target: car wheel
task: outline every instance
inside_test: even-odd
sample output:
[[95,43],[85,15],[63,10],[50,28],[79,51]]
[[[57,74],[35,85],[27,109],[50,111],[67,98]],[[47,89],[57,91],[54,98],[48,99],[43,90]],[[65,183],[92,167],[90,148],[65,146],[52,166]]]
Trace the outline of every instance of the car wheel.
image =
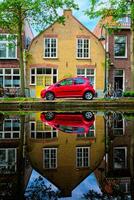
[[55,115],[55,113],[53,112],[49,112],[45,113],[45,117],[47,121],[48,119],[48,121],[54,119]]
[[89,100],[93,99],[93,93],[89,91],[87,91],[86,93],[85,91],[84,98],[85,100]]
[[89,111],[85,112],[84,111],[83,115],[86,120],[91,120],[92,119],[94,115],[93,112]]
[[46,95],[46,100],[54,100],[55,97],[53,93],[51,92],[47,92]]

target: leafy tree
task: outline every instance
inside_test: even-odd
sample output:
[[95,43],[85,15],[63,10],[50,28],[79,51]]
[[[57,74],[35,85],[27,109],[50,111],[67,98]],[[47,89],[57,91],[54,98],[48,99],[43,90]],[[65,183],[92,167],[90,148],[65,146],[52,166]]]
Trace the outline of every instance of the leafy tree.
[[19,51],[20,72],[21,76],[21,93],[23,97],[25,94],[25,89],[24,91],[25,86],[24,75],[24,63],[23,44],[23,39],[24,23],[27,21],[35,27],[39,31],[43,30],[46,26],[52,23],[57,20],[60,22],[64,21],[63,17],[59,17],[59,9],[70,8],[77,8],[77,6],[74,2],[74,0],[4,0],[0,1],[0,27],[4,30],[8,31],[10,33],[17,34],[17,40]]
[[134,0],[90,0],[90,8],[84,12],[90,17],[93,18],[101,16],[104,20],[106,17],[113,16],[113,20],[117,21],[119,19],[125,16],[125,15],[129,15],[131,19],[131,76],[132,90],[134,90]]
[[47,200],[45,199],[53,200],[57,200],[59,195],[59,191],[57,190],[58,191],[53,191],[50,184],[49,188],[48,186],[46,186],[45,182],[41,176],[37,177],[30,185],[26,190],[24,196],[25,194],[25,199],[28,200]]

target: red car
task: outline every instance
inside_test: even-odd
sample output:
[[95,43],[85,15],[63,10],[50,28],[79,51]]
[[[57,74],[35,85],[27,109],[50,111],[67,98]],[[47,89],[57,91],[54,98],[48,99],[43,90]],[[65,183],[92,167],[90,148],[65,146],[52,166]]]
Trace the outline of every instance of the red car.
[[66,133],[84,134],[86,133],[90,137],[94,138],[93,130],[94,120],[94,114],[90,111],[86,111],[88,112],[68,113],[62,113],[46,112],[41,113],[41,115],[40,117],[42,121],[43,122],[48,125],[49,125],[54,128],[62,131]]
[[41,96],[42,98],[46,98],[48,100],[54,100],[55,98],[64,97],[64,98],[71,97],[82,97],[83,99],[90,100],[94,97],[95,93],[95,91],[90,83],[88,78],[80,77],[76,77],[74,78],[67,78],[62,80],[57,83],[54,84],[50,86],[46,89],[43,89],[41,92]]

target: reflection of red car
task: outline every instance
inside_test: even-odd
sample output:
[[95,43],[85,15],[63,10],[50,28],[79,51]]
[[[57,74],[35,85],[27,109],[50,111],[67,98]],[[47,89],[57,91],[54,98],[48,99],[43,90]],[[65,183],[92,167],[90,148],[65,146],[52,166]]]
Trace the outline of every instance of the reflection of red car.
[[94,114],[90,111],[86,111],[88,112],[79,113],[62,113],[46,112],[41,113],[41,120],[47,124],[48,125],[52,126],[52,127],[67,133],[71,133],[84,134],[84,133],[89,134],[89,137],[94,137],[94,130],[93,132],[94,126],[93,128],[94,122]]

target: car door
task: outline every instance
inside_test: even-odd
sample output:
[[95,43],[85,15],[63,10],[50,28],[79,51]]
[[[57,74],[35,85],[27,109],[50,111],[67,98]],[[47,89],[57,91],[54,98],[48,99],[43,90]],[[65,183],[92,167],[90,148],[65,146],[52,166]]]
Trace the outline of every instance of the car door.
[[83,91],[85,86],[85,80],[83,78],[79,77],[75,78],[74,79],[74,84],[73,89],[75,97],[76,96],[82,96],[83,95]]
[[73,85],[73,79],[71,78],[67,78],[69,79],[65,79],[61,81],[57,84],[56,85],[55,89],[55,93],[57,97],[68,97],[73,95],[72,87]]

